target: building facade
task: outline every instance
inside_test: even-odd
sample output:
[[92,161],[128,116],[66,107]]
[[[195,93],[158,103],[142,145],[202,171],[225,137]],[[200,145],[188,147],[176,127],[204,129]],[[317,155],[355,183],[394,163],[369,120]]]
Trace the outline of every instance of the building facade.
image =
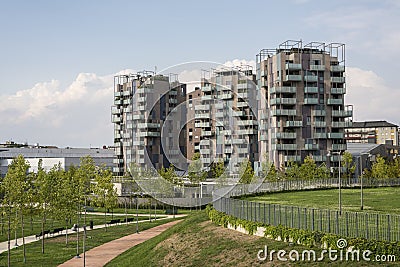
[[[177,109],[180,103],[185,102],[186,96],[186,85],[179,83],[176,75],[160,75],[147,71],[125,75],[119,75],[114,77],[114,106],[112,106],[112,121],[114,125],[115,166],[113,170],[115,176],[122,176],[129,172],[132,163],[141,168],[147,168],[151,166],[158,170],[163,167],[169,167],[170,164],[179,165],[181,154],[186,155],[185,128],[180,128],[186,119],[186,115],[183,109]],[[172,138],[175,136],[179,136],[179,138]]]
[[187,122],[186,126],[187,134],[186,138],[187,142],[186,143],[187,159],[190,161],[195,153],[200,153],[201,127],[196,127],[195,122],[195,107],[201,104],[201,92],[200,87],[196,87],[195,90],[187,94],[187,98],[186,102],[187,108]]
[[364,143],[381,144],[385,144],[397,146],[399,145],[399,126],[385,121],[365,121],[363,122],[354,122],[350,127],[346,128],[346,139],[348,143]]
[[201,161],[205,170],[209,170],[213,163],[223,161],[226,166],[229,173],[234,176],[238,173],[241,163],[248,159],[252,164],[258,158],[257,141],[257,120],[256,89],[255,76],[250,66],[242,66],[235,69],[223,69],[203,71],[201,82],[201,104],[195,106],[195,127],[201,128],[200,147]]
[[277,166],[285,166],[290,162],[302,162],[306,156],[310,155],[318,163],[325,163],[329,166],[338,166],[338,156],[329,156],[331,151],[341,152],[346,150],[346,143],[344,137],[345,128],[351,126],[352,116],[352,106],[345,105],[346,88],[345,83],[345,44],[327,44],[313,42],[305,45],[300,41],[286,41],[274,49],[263,49],[257,56],[257,80],[260,91],[259,107],[260,129],[258,133],[260,161],[266,158]]

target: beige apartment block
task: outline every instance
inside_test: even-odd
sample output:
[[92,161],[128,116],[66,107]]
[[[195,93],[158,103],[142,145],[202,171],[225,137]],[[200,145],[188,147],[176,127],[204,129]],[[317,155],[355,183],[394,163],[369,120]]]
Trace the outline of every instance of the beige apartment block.
[[362,143],[385,144],[399,146],[399,126],[385,121],[365,121],[363,122],[353,122],[351,127],[346,128],[345,136],[348,143]]

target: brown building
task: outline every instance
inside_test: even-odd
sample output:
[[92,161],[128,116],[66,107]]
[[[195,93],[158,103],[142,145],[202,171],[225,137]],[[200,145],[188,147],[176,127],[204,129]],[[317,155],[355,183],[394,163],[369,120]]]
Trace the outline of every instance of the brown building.
[[201,128],[195,126],[195,106],[201,104],[201,91],[199,87],[196,87],[194,91],[187,94],[187,99],[186,103],[187,107],[187,119],[186,130],[187,138],[186,136],[187,144],[186,142],[187,159],[190,160],[193,158],[194,153],[200,153],[200,148],[199,150],[200,144]]

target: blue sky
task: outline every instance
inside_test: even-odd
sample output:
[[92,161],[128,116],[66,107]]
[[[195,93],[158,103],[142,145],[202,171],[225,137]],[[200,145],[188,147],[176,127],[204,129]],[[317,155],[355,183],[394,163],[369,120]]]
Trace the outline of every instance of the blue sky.
[[[9,140],[35,142],[65,146],[82,146],[112,144],[112,129],[109,112],[112,99],[110,95],[113,75],[125,69],[161,69],[184,62],[200,60],[223,62],[239,59],[251,61],[261,48],[274,48],[287,39],[302,39],[305,43],[313,41],[346,43],[346,64],[349,68],[348,99],[356,105],[355,119],[384,119],[398,124],[400,110],[385,103],[400,95],[400,89],[397,83],[400,40],[400,1],[315,1],[311,0],[234,2],[230,1],[92,1],[0,1],[0,70],[1,74],[0,85],[0,143]],[[88,104],[81,99],[94,94]],[[391,95],[388,100],[384,95]]]

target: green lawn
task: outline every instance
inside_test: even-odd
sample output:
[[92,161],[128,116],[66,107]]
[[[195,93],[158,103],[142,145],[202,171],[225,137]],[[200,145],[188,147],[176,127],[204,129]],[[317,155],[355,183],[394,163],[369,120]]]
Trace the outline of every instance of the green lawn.
[[[29,216],[25,218],[25,224],[24,235],[27,236],[38,234],[41,232],[41,222],[39,216],[34,216],[32,224]],[[104,224],[105,220],[104,215],[100,215],[86,214],[86,223],[88,226],[90,221],[93,221],[94,225]],[[51,230],[55,228],[64,227],[65,229],[65,221],[56,220],[48,219],[44,230]],[[0,227],[0,242],[7,241],[7,231],[8,227],[7,222],[4,217]],[[111,218],[124,220],[126,216],[114,216],[108,213],[107,217],[107,221],[111,221]],[[23,237],[20,225],[17,230],[17,237]],[[138,216],[138,220],[147,220],[150,218],[147,216]],[[76,219],[73,219],[69,225],[69,229],[76,223]],[[84,215],[82,215],[80,221],[80,225],[84,225]],[[11,238],[14,239],[15,237],[15,233],[14,229],[11,233]],[[133,215],[129,215],[128,218],[137,218]]]
[[[194,213],[189,216],[182,222],[174,226],[157,236],[147,241],[132,248],[110,262],[107,266],[133,266],[137,267],[144,266],[196,266],[200,267],[209,266],[291,266],[332,266],[367,266],[366,262],[351,262],[339,261],[331,262],[327,257],[321,262],[311,262],[307,261],[294,263],[289,261],[283,262],[278,260],[275,252],[272,262],[268,260],[260,262],[257,258],[257,252],[267,246],[269,251],[273,250],[277,251],[282,249],[288,252],[294,249],[301,252],[307,249],[311,249],[304,246],[277,241],[261,237],[251,236],[217,226],[209,221],[207,216],[204,211]],[[321,254],[321,249],[317,248],[312,248],[317,252],[317,256]],[[368,266],[373,265],[378,265],[372,261]],[[397,265],[388,263],[387,266],[395,266]]]
[[[258,196],[244,197],[242,199],[258,202],[276,204],[297,206],[304,207],[338,210],[338,202],[339,198],[338,189],[330,189],[328,190],[294,191],[290,192],[274,193],[270,193]],[[364,211],[371,212],[398,214],[400,213],[400,187],[383,187],[379,188],[364,188],[364,203]],[[342,189],[342,209],[350,211],[360,211],[360,188],[356,189]]]
[[[11,250],[11,266],[56,266],[72,258],[76,253],[76,235],[74,234],[69,235],[69,244],[65,245],[65,236],[61,236],[49,239],[45,239],[45,254],[41,254],[41,242],[35,242],[26,245],[27,255],[27,263],[23,265],[22,258],[22,247]],[[114,226],[107,228],[107,232],[104,228],[95,230],[88,231],[88,236],[86,242],[86,249],[89,249],[110,241],[136,232],[136,224],[124,225]],[[144,222],[139,224],[139,231],[142,231],[158,225],[172,221],[175,219],[167,219],[163,220],[159,220],[151,222]],[[7,266],[7,251],[0,254],[0,266]],[[80,235],[80,248],[79,252],[82,253],[82,235]]]

